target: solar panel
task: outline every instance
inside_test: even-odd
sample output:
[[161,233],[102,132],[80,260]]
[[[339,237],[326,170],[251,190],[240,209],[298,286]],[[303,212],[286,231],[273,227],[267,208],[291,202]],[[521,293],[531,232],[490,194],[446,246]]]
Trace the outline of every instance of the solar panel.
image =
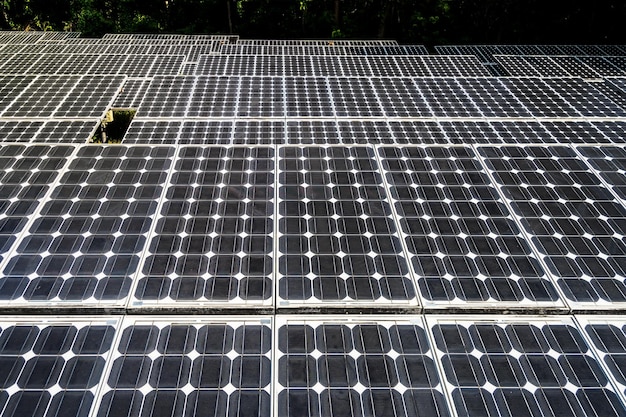
[[59,179],[58,183],[36,212],[36,216],[15,245],[13,253],[2,266],[2,297],[6,303],[28,306],[47,305],[74,305],[83,308],[91,304],[119,305],[127,296],[132,282],[131,278],[136,271],[167,175],[174,149],[170,147],[89,146],[80,148]]
[[254,121],[236,121],[233,130],[233,144],[258,145],[283,144],[285,140],[285,125],[284,121]]
[[599,175],[604,181],[622,200],[626,201],[626,150],[624,147],[608,146],[582,146],[576,148],[589,164]]
[[599,359],[611,381],[617,388],[622,395],[622,399],[626,393],[626,381],[624,377],[626,370],[624,366],[625,324],[623,316],[614,317],[597,315],[595,316],[576,316],[576,319],[580,324],[589,340],[589,344]]
[[163,305],[181,306],[187,304],[199,308],[216,305],[228,308],[253,305],[262,306],[272,304],[274,165],[274,149],[265,147],[245,148],[201,147],[182,147],[179,151],[160,209],[135,294],[138,306]]
[[508,416],[553,416],[557,415],[580,416],[596,415],[617,416],[626,415],[626,411],[617,391],[610,382],[600,363],[593,354],[580,331],[571,318],[552,318],[524,317],[504,319],[500,317],[486,317],[477,322],[471,317],[432,316],[426,318],[434,340],[433,352],[445,376],[441,378],[457,415]]
[[449,142],[439,124],[435,121],[390,121],[389,126],[396,143],[401,144],[447,144]]
[[390,79],[384,78],[370,78],[375,93],[379,100],[384,112],[387,117],[431,117],[433,114],[426,101],[410,78],[394,78]]
[[[45,197],[65,164],[66,160],[73,152],[74,148],[67,146],[58,146],[54,147],[42,145],[35,146],[17,145],[0,145],[0,164],[2,168],[2,175],[0,179],[0,194],[2,198],[0,205],[0,264],[5,260],[10,251],[12,246],[25,228],[29,220],[34,214],[41,199]],[[0,299],[6,299],[5,287],[10,286],[6,279],[2,279],[0,290]]]
[[44,317],[23,317],[12,319],[5,316],[0,324],[0,367],[3,373],[0,378],[2,413],[7,416],[69,416],[88,415],[92,409],[97,391],[103,377],[105,367],[110,355],[118,322],[116,318],[63,317],[56,318]]
[[373,148],[367,147],[309,147],[280,147],[278,163],[278,249],[277,294],[279,307],[306,306],[341,306],[349,309],[365,305],[410,307],[416,305],[416,295],[393,219]]
[[[306,145],[317,144],[315,145],[332,144],[345,143],[345,139],[340,138],[336,121],[329,120],[304,120],[298,121],[290,119],[287,123],[286,135],[288,144],[297,145],[297,144]],[[287,109],[291,108],[288,104]]]
[[113,103],[113,108],[133,108],[135,109],[139,107],[148,88],[151,79],[127,79],[118,94]]
[[153,145],[164,144],[177,144],[183,120],[169,121],[160,121],[142,120],[135,118],[131,123],[123,139],[123,144],[149,144]]
[[527,147],[513,146],[509,147],[479,147],[478,151],[510,206],[512,211],[518,218],[540,256],[573,308],[588,308],[598,306],[610,308],[626,300],[626,288],[623,283],[624,265],[623,219],[626,215],[626,210],[602,182],[577,155],[572,148],[564,147]]
[[287,117],[293,118],[304,117],[334,117],[334,110],[330,96],[329,86],[326,78],[318,77],[286,77],[285,81],[286,113]]
[[376,416],[435,416],[446,417],[451,415],[445,399],[443,388],[424,326],[420,318],[415,316],[392,317],[366,316],[357,318],[326,315],[327,316],[281,317],[276,321],[275,340],[275,398],[278,416],[345,416],[353,417]]
[[87,143],[93,136],[100,123],[100,119],[94,119],[90,120],[53,120],[45,122],[41,128],[32,139],[32,143]]
[[40,121],[6,121],[0,120],[0,142],[6,143],[11,142],[30,142],[40,130],[44,123]]
[[394,143],[394,138],[387,122],[385,121],[364,120],[360,121],[356,120],[346,121],[341,120],[337,122],[342,145],[343,144],[365,144]]
[[558,294],[508,210],[471,148],[467,147],[381,147],[379,152],[390,194],[425,306],[435,308],[461,305],[465,308],[509,308],[522,305],[562,307]]
[[374,91],[373,87],[369,80],[365,78],[329,78],[328,80],[332,101],[334,105],[335,111],[337,117],[378,117],[383,116],[383,111]]
[[120,330],[121,335],[113,350],[105,381],[96,401],[97,417],[161,415],[175,416],[192,415],[208,412],[223,416],[269,416],[271,409],[271,369],[272,339],[270,319],[257,318],[209,316],[200,318],[196,316],[187,318],[179,317],[175,323],[162,318],[126,318]]

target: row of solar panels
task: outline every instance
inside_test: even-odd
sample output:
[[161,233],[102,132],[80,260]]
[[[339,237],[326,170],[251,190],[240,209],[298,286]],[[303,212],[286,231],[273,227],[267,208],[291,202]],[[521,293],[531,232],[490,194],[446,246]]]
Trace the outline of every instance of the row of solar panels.
[[322,55],[298,56],[264,55],[260,56],[246,55],[201,55],[195,67],[195,75],[217,75],[234,76],[238,75],[281,76],[389,76],[397,77],[404,76],[454,76],[459,77],[488,76],[490,72],[472,56],[342,56],[326,56]]
[[557,79],[525,78],[394,78],[318,77],[158,76],[150,84],[139,107],[137,117],[150,119],[169,118],[272,118],[327,117],[350,118],[391,117],[429,118],[434,117],[463,118],[562,118],[603,117],[613,118],[626,116],[626,111],[595,88],[593,84],[575,78]]
[[238,43],[234,44],[223,43],[219,49],[219,53],[229,55],[428,55],[429,53],[425,46],[421,45],[372,45],[366,46],[338,44],[329,44],[323,45],[313,44],[291,45],[266,45]]
[[[618,118],[626,115],[626,110],[595,88],[596,83],[587,83],[577,78],[557,79],[525,78],[416,78],[279,77],[155,76],[141,99],[137,116],[146,119],[179,118],[289,118],[312,117],[367,118],[377,117],[404,118],[534,118]],[[126,100],[122,88],[125,76],[69,75],[0,75],[0,118],[22,118],[27,119],[101,117],[121,91],[120,100]],[[142,82],[129,89],[137,104],[146,85]],[[623,94],[623,79],[606,81],[617,95]]]
[[[450,119],[412,121],[396,120],[334,120],[330,119],[306,120],[202,120],[184,119],[157,121],[136,118],[131,124],[124,138],[124,144],[141,144],[274,145],[278,144],[312,145],[361,144],[507,144],[576,143],[581,144],[626,143],[626,122],[620,121],[514,121],[506,119],[495,121],[466,120],[462,121]],[[0,120],[0,137],[6,142],[50,142],[69,143],[73,139],[83,144],[95,127],[86,125],[82,135],[71,136],[60,133],[64,126],[70,130],[74,125],[51,122],[57,129],[59,133],[46,135],[47,130],[39,131],[43,122],[13,122]],[[19,130],[35,130],[38,135],[30,135]],[[29,123],[37,123],[29,129]]]
[[[164,121],[137,119],[131,123],[123,143],[151,145],[161,144],[250,145],[278,145],[282,144],[303,145],[374,144],[522,144],[562,143],[589,144],[625,143],[626,139],[626,122],[614,121],[571,121],[565,120],[543,121],[517,121],[505,120],[493,121],[424,120],[420,121],[376,120],[336,120],[332,119],[304,120],[199,120],[183,119]],[[94,135],[101,120],[95,118],[88,120],[20,120],[0,119],[0,143],[87,143]]]
[[[489,72],[473,57],[451,56],[373,56],[369,57],[359,56],[223,56],[200,54],[197,58],[197,64],[193,66],[190,75],[202,75],[317,76],[488,76]],[[157,52],[152,54],[90,53],[85,54],[67,53],[0,53],[0,74],[122,74],[131,77],[151,77],[157,75],[175,75],[183,72],[183,63],[190,58],[183,55],[170,55]],[[614,71],[612,72],[622,74],[626,72]]]
[[126,77],[117,75],[98,76],[92,75],[56,75],[44,76],[26,75],[22,76],[0,76],[0,118],[27,118],[31,119],[40,118],[102,118],[120,90]]
[[62,317],[55,319],[44,317],[4,318],[0,324],[0,412],[6,417],[54,415],[112,417],[158,416],[189,417],[200,415],[267,417],[334,416],[437,417],[460,416],[582,416],[624,417],[626,396],[626,319],[622,316],[533,317],[485,317],[480,320],[465,316],[360,316],[318,316],[245,317],[201,316],[169,318],[149,317]]
[[152,55],[130,54],[59,54],[53,53],[31,54],[6,54],[0,53],[0,74],[13,75],[35,75],[39,74],[52,75],[60,74],[65,75],[87,75],[96,74],[108,76],[118,74],[133,77],[151,77],[155,75],[176,75],[181,73],[185,57],[181,55]]
[[52,304],[58,307],[215,308],[305,309],[310,308],[427,308],[562,310],[623,308],[626,299],[626,184],[626,150],[620,146],[445,146],[261,147],[135,146],[5,145],[0,148],[0,193],[6,197],[0,205],[0,306],[36,308]]
[[447,55],[476,55],[482,63],[495,63],[494,55],[572,55],[577,56],[581,55],[598,56],[622,56],[626,55],[626,45],[455,45],[450,45],[446,46],[435,46],[435,51],[440,54]]
[[609,76],[618,76],[626,73],[626,56],[620,56],[613,57],[607,56],[602,57],[584,56],[501,56],[497,55],[495,59],[508,75],[515,76],[567,77],[572,76],[587,78],[597,78]]

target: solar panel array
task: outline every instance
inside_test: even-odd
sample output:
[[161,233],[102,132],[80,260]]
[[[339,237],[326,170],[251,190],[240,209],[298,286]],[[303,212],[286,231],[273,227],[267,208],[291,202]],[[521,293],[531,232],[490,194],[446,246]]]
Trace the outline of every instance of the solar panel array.
[[[96,40],[63,33],[0,32],[0,312],[0,415],[4,417],[381,416],[615,416],[626,417],[626,283],[626,90],[623,46],[572,45],[437,47],[444,55],[428,55],[425,48],[386,41],[248,40],[226,35],[203,36],[111,34]],[[138,110],[121,144],[88,144],[110,108]]]

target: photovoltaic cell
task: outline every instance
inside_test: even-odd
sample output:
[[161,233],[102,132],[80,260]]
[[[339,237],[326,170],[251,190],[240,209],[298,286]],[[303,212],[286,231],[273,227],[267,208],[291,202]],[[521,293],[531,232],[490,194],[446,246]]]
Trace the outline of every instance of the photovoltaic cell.
[[9,303],[35,306],[39,303],[73,304],[84,307],[93,304],[118,304],[127,296],[142,253],[165,181],[174,149],[167,147],[90,146],[81,148],[71,161],[47,200],[43,202],[34,219],[17,243],[12,255],[2,267],[2,297]]
[[33,317],[14,320],[4,318],[0,324],[0,368],[2,372],[0,378],[0,412],[7,417],[29,416],[46,417],[64,417],[89,415],[110,354],[117,324],[117,319],[90,319],[83,317],[59,318]]
[[362,417],[369,416],[409,417],[428,416],[450,416],[442,385],[423,324],[418,317],[397,319],[367,316],[354,319],[332,316],[296,318],[288,316],[276,322],[275,338],[275,386],[277,415],[283,417],[309,416],[313,417],[330,416]]
[[196,307],[206,307],[215,304],[232,307],[250,304],[262,305],[271,302],[272,292],[273,253],[274,169],[274,149],[266,147],[251,148],[197,147],[182,147],[179,151],[150,242],[135,296],[140,305],[178,303],[190,303]]
[[479,152],[500,188],[550,272],[556,278],[560,288],[573,306],[600,306],[607,307],[626,301],[626,287],[622,281],[625,275],[626,247],[624,242],[626,210],[596,176],[573,149],[565,147],[480,147]]
[[529,318],[504,319],[486,318],[477,323],[471,318],[451,318],[434,316],[427,318],[435,344],[433,350],[444,374],[442,378],[453,407],[459,416],[527,416],[538,417],[563,415],[580,417],[592,415],[626,416],[626,410],[618,394],[571,318],[553,319]]
[[508,308],[521,305],[533,305],[562,306],[556,290],[532,252],[524,237],[471,148],[467,147],[439,148],[404,147],[398,148],[382,147],[379,152],[390,188],[390,196],[394,205],[425,307],[461,306],[465,308],[482,307]]
[[231,317],[196,317],[190,318],[178,318],[176,323],[163,319],[126,319],[121,329],[121,336],[112,354],[111,364],[96,405],[98,417],[123,417],[156,416],[189,417],[204,415],[231,417],[271,417],[271,371],[272,337],[270,319]]
[[340,305],[349,308],[365,305],[392,305],[409,306],[416,303],[416,294],[401,247],[373,149],[368,147],[279,147],[278,202],[278,271],[277,294],[280,306],[307,305],[327,306]]

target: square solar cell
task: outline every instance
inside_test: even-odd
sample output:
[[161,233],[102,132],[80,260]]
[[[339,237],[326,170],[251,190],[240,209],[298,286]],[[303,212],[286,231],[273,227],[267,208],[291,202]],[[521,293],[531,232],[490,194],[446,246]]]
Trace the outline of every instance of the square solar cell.
[[626,209],[574,151],[566,147],[480,147],[479,152],[506,200],[521,223],[551,274],[555,277],[560,288],[573,308],[616,307],[626,302],[626,286],[623,282],[626,275]]
[[327,315],[319,317],[296,318],[291,316],[281,317],[276,321],[274,370],[276,415],[280,417],[321,416],[363,417],[367,416],[404,417],[435,416],[448,417],[450,413],[424,325],[418,316],[397,318],[374,316],[363,316],[352,318]]
[[313,121],[303,120],[299,121],[291,120],[287,120],[287,144],[318,145],[345,143],[340,138],[336,121],[331,120],[321,120]]
[[271,303],[272,291],[273,255],[274,169],[274,149],[266,147],[250,148],[226,147],[181,147],[179,152],[156,222],[135,294],[136,305],[191,305],[198,308],[216,305],[227,307],[262,306]]
[[519,306],[563,307],[552,281],[547,277],[523,235],[472,149],[468,147],[424,147],[383,147],[378,150],[390,189],[390,198],[394,205],[425,307],[437,308],[460,305],[465,308],[508,308]]
[[0,327],[0,412],[6,417],[34,416],[39,417],[62,417],[87,416],[91,412],[98,389],[103,379],[104,371],[111,352],[118,320],[113,318],[62,317],[51,319],[47,317],[25,317],[16,319],[3,318]]
[[2,267],[3,296],[7,303],[29,306],[48,304],[86,306],[108,304],[117,305],[124,301],[129,292],[133,277],[139,263],[166,179],[174,149],[170,147],[89,146],[81,148],[69,164],[54,189],[38,211],[36,217],[18,241],[12,255]]
[[178,317],[175,324],[169,319],[126,318],[121,329],[121,335],[113,352],[107,374],[95,406],[97,410],[96,417],[128,417],[151,416],[192,417],[203,415],[226,417],[271,417],[272,342],[271,319],[247,317],[188,317]]
[[347,308],[357,308],[365,305],[410,307],[416,305],[416,294],[402,250],[373,149],[368,147],[279,147],[278,206],[278,270],[277,295],[280,307],[307,306],[341,306]]
[[569,416],[575,417],[600,416],[626,416],[626,410],[615,387],[611,384],[601,364],[591,350],[584,337],[571,318],[555,318],[523,317],[506,319],[486,316],[478,320],[471,317],[429,316],[427,320],[434,342],[433,352],[443,372],[442,380],[454,409],[459,416],[477,417],[494,416],[520,417]]

